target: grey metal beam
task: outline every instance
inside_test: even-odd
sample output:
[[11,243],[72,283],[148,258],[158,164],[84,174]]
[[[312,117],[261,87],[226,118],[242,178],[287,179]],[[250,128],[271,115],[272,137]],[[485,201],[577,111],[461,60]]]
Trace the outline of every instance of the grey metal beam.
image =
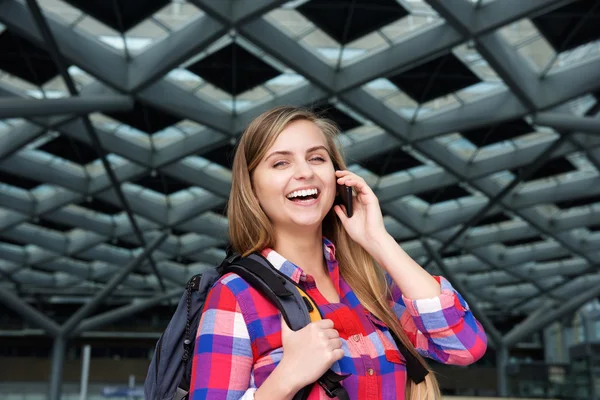
[[86,114],[96,112],[127,111],[133,107],[133,99],[129,96],[87,96],[83,97],[72,97],[49,99],[43,99],[23,98],[19,99],[11,98],[10,99],[0,98],[0,119],[15,118],[24,118],[36,116],[48,116],[72,114]]
[[59,335],[54,340],[52,351],[49,392],[49,400],[60,400],[61,398],[62,381],[63,377],[64,363],[67,346],[65,338]]
[[[63,80],[72,96],[78,95],[78,90],[75,85],[74,81],[68,72],[66,63],[60,51],[56,40],[54,34],[50,29],[49,23],[43,14],[37,0],[27,0],[27,4],[30,10],[36,25],[43,37],[43,41],[48,48],[51,57],[56,65]],[[143,236],[135,220],[121,189],[120,185],[111,165],[108,161],[104,150],[100,141],[88,116],[83,114],[82,118],[88,134],[102,162],[104,168],[109,177],[115,191],[119,199],[140,242],[145,243]],[[150,255],[150,251],[148,260],[154,272],[163,291],[166,290],[164,284],[155,264]]]
[[230,113],[203,99],[166,80],[160,80],[137,93],[136,96],[141,99],[146,103],[179,117],[190,120],[219,131],[228,134],[232,131],[232,117]]
[[259,18],[271,11],[288,2],[288,0],[255,0],[251,2],[241,1],[236,1],[232,1],[231,16],[231,21],[234,26],[239,26],[251,20]]
[[471,296],[470,291],[463,284],[461,280],[456,278],[453,273],[446,265],[439,255],[438,251],[434,250],[426,239],[421,241],[423,246],[429,254],[430,258],[434,260],[438,267],[443,273],[445,278],[449,280],[453,287],[460,292],[463,297],[467,302],[473,313],[478,320],[483,326],[487,334],[492,340],[494,347],[499,347],[502,343],[502,335],[496,328],[492,322],[485,313],[480,310],[477,301]]
[[[70,27],[49,17],[48,22],[51,32],[60,44],[61,52],[72,65],[76,65],[108,85],[117,89],[126,87],[127,79],[127,67],[126,60],[121,55],[106,48],[104,44],[95,40],[91,37],[75,31]],[[0,1],[0,21],[11,31],[16,33],[42,48],[47,48],[44,38],[27,6],[21,2],[7,1]]]
[[572,114],[563,114],[548,112],[543,113],[539,113],[533,116],[533,123],[539,125],[551,127],[558,130],[578,131],[587,133],[600,135],[600,120],[592,117],[579,117]]
[[[419,237],[423,237],[423,233],[421,231],[421,227],[423,224],[422,219],[412,218],[415,213],[410,211],[400,212],[395,212],[395,210],[388,205],[383,205],[382,207],[384,212],[387,212],[415,233]],[[531,279],[526,275],[508,268],[503,268],[499,266],[491,260],[485,258],[480,254],[472,252],[472,254],[480,259],[484,263],[491,266],[496,269],[502,270],[508,274],[513,276],[520,280],[529,282],[539,290],[542,291],[543,287],[537,282]],[[415,254],[409,250],[405,249],[410,256],[417,259],[420,255]],[[473,291],[472,285],[469,290]],[[479,293],[477,297],[481,297]]]
[[236,28],[251,20],[258,18],[281,5],[285,4],[288,0],[253,0],[252,2],[232,0],[190,0],[191,3],[197,6],[213,18],[233,28]]
[[[557,149],[561,147],[563,143],[567,140],[568,135],[564,135],[554,142],[536,159],[517,177],[508,185],[492,197],[484,207],[483,207],[451,237],[445,241],[439,251],[442,252],[455,242],[458,239],[472,226],[479,222],[487,213],[489,211],[498,204],[524,180],[533,175],[538,169],[542,167]],[[422,265],[426,267],[431,260],[431,258]]]
[[167,238],[167,233],[164,232],[145,247],[143,252],[139,255],[108,282],[104,287],[91,301],[87,303],[71,316],[62,326],[60,331],[62,336],[66,337],[70,336],[79,323],[86,317],[92,313],[113,291],[116,287],[124,281],[128,274],[138,267],[150,253],[162,243]]
[[[406,144],[407,122],[388,109],[384,109],[378,101],[363,91],[355,91],[352,98],[352,106],[360,110],[367,118],[386,129],[400,140]],[[444,168],[458,179],[462,179],[467,168],[468,164],[458,157],[454,157],[443,145],[434,141],[412,143],[415,149],[428,157]],[[590,264],[595,264],[594,260],[589,259],[587,255],[582,253],[578,247],[575,238],[561,237],[552,234],[551,227],[547,226],[549,222],[538,211],[528,209],[515,211],[517,214],[545,234],[552,237],[574,253],[588,260]],[[480,180],[471,183],[474,188],[492,198],[503,188],[493,180]],[[424,121],[428,122],[431,118]]]
[[455,0],[451,3],[440,0],[427,0],[429,4],[459,32],[466,37],[473,37],[477,48],[481,54],[528,110],[536,110],[535,94],[538,83],[538,78],[532,69],[521,58],[519,54],[508,45],[498,32],[491,32],[481,36],[476,36],[473,29],[474,22],[477,18],[478,10],[470,3],[464,0]]
[[183,288],[178,288],[161,295],[152,297],[139,302],[134,302],[128,305],[82,320],[80,324],[72,331],[72,336],[76,336],[84,332],[90,331],[131,316],[154,306],[182,295],[184,292]]
[[190,134],[184,138],[164,147],[158,152],[154,153],[152,159],[152,167],[156,169],[171,164],[179,162],[189,156],[196,155],[200,156],[231,142],[231,138],[211,129],[207,128]]
[[60,326],[55,322],[22,300],[17,296],[9,291],[0,287],[0,299],[2,303],[19,315],[27,321],[45,330],[50,335],[54,337],[58,335],[60,331]]
[[[121,91],[127,91],[129,87],[130,70],[127,60],[117,53],[106,48],[106,46],[81,32],[75,31],[70,27],[49,17],[48,22],[50,29],[59,45],[60,55],[114,89]],[[208,102],[204,102],[199,98],[187,93],[175,84],[163,79],[148,87],[143,86],[146,90],[134,93],[135,98],[141,98],[152,106],[171,112],[175,111],[175,115],[209,126],[221,123],[217,129],[229,134],[230,130],[229,125],[222,125],[223,120],[231,119],[229,115]],[[38,29],[29,29],[30,25],[35,27],[33,17],[25,5],[18,3],[0,2],[0,22],[4,23],[11,31],[16,32],[43,48],[45,44],[44,38]],[[167,94],[161,93],[160,89],[169,91],[168,96],[172,96],[180,108],[173,107],[171,103],[163,101]],[[157,96],[144,96],[149,93],[157,93]],[[151,90],[151,86],[160,85]],[[154,78],[148,77],[148,81]],[[214,112],[210,110],[219,110]]]
[[227,33],[227,28],[222,24],[209,17],[202,17],[192,22],[180,30],[175,32],[132,59],[128,65],[128,88],[130,92],[136,92],[155,82],[176,67],[194,55],[204,50],[213,42]]
[[[43,37],[43,41],[48,48],[51,57],[56,65],[63,80],[68,89],[71,96],[75,96],[79,95],[73,79],[69,73],[63,56],[60,52],[57,42],[47,20],[43,15],[37,0],[27,0],[27,5],[30,10],[36,25]],[[92,141],[104,168],[109,177],[115,191],[139,240],[145,244],[144,238],[135,220],[124,195],[118,180],[107,158],[97,134],[88,116],[83,114],[82,119],[87,132]],[[148,260],[154,272],[163,291],[167,290],[153,260],[149,252]]]
[[[94,129],[105,151],[115,154],[142,166],[149,167],[152,165],[152,161],[156,154],[151,148],[151,143],[146,144],[143,140],[138,140],[135,144],[119,135],[119,133],[105,130],[95,124]],[[93,148],[94,142],[87,133],[85,124],[80,118],[63,123],[54,129],[67,136],[87,144]]]
[[211,165],[209,165],[199,171],[188,163],[180,162],[166,167],[162,170],[167,174],[199,187],[209,190],[216,195],[223,198],[224,200],[229,198],[231,187],[231,181],[223,178],[224,172],[217,167],[211,168]]
[[447,24],[443,24],[431,28],[417,35],[413,36],[378,53],[343,68],[335,76],[335,91],[340,93],[352,90],[378,78],[397,74],[447,53],[451,49],[464,41],[465,37]]
[[565,303],[558,307],[548,307],[545,311],[534,318],[528,318],[520,324],[516,326],[508,333],[504,337],[503,343],[509,347],[517,343],[521,340],[569,314],[575,311],[586,303],[600,295],[600,286],[595,286],[582,293],[576,295]]
[[[504,121],[522,117],[531,112],[523,106],[515,95],[508,91],[501,92],[467,104],[457,109],[442,113],[420,121],[412,125],[408,135],[409,142],[422,141],[447,133],[463,131],[482,126],[487,126]],[[536,102],[541,109],[552,108],[575,98],[600,89],[600,60],[594,60],[553,74],[540,82],[536,96]]]
[[472,13],[475,17],[472,21],[472,30],[474,34],[480,36],[525,18],[548,12],[578,0],[529,0],[525,1],[519,0],[504,0],[500,2],[491,2],[482,7],[476,8]]
[[287,36],[274,26],[263,19],[251,21],[238,28],[245,38],[292,68],[297,72],[307,77],[322,90],[326,92],[332,93],[336,74],[333,68],[317,57],[307,49],[301,46],[297,41],[292,38]]
[[316,104],[327,97],[329,93],[314,85],[309,83],[282,95],[281,95],[274,99],[260,104],[248,110],[236,115],[233,120],[233,133],[235,136],[239,136],[253,119],[265,111],[278,106],[287,104],[302,105],[309,105]]
[[543,9],[549,10],[568,3],[575,0],[529,0],[525,2],[520,0],[504,0],[498,3],[491,3],[482,8],[474,9],[469,15],[467,19],[470,29],[469,33],[458,31],[446,23],[432,27],[397,44],[393,45],[389,48],[341,69],[335,79],[335,90],[339,93],[354,89],[375,79],[402,72],[446,53],[469,38],[484,35],[497,29],[517,21]]
[[497,397],[504,397],[508,396],[508,387],[507,376],[508,358],[509,352],[507,347],[500,343],[496,349],[497,354],[496,355],[497,382]]

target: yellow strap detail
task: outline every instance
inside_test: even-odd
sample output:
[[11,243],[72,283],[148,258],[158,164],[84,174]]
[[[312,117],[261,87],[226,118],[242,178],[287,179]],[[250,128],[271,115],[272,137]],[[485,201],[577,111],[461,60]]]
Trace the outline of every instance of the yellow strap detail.
[[309,312],[309,314],[311,322],[313,322],[318,321],[322,319],[318,308],[316,304],[300,287],[296,286],[297,290],[300,292],[301,296],[305,298],[312,306],[313,310]]

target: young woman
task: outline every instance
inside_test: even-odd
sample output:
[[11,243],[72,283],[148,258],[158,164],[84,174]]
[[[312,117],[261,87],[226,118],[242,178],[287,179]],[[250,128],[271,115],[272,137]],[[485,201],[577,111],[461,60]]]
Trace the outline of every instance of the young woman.
[[[350,374],[342,383],[351,399],[440,399],[439,391],[433,372],[419,385],[406,378],[406,362],[392,338],[393,332],[425,368],[424,356],[446,364],[469,365],[484,355],[487,345],[485,333],[463,299],[444,278],[432,276],[407,255],[385,229],[378,199],[362,178],[346,170],[343,159],[335,144],[336,126],[307,110],[291,107],[280,107],[266,112],[251,123],[241,138],[234,157],[232,187],[228,207],[230,241],[234,250],[245,255],[259,251],[281,272],[293,280],[315,300],[324,319],[295,332],[290,330],[274,306],[235,274],[224,275],[213,287],[207,299],[198,332],[193,364],[190,400],[255,399],[292,399],[298,390],[314,382],[329,368],[340,374]],[[334,205],[337,183],[353,187],[355,193],[352,218],[347,218],[344,206]],[[308,400],[329,399],[320,385],[314,385]]]

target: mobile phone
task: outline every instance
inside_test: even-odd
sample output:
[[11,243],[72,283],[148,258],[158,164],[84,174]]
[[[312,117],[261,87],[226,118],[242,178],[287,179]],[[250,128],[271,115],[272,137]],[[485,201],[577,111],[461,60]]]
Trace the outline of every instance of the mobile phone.
[[343,204],[346,209],[346,213],[348,218],[352,217],[353,213],[352,202],[353,193],[351,187],[345,185],[337,184],[337,192],[338,194],[336,200],[337,200],[336,204]]

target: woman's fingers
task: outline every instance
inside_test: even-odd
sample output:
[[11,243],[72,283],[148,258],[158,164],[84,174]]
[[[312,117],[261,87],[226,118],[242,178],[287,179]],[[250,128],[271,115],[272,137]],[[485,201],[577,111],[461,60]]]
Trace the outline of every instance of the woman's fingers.
[[325,335],[330,339],[334,339],[339,337],[339,334],[337,330],[335,329],[327,329],[325,330],[324,331]]

